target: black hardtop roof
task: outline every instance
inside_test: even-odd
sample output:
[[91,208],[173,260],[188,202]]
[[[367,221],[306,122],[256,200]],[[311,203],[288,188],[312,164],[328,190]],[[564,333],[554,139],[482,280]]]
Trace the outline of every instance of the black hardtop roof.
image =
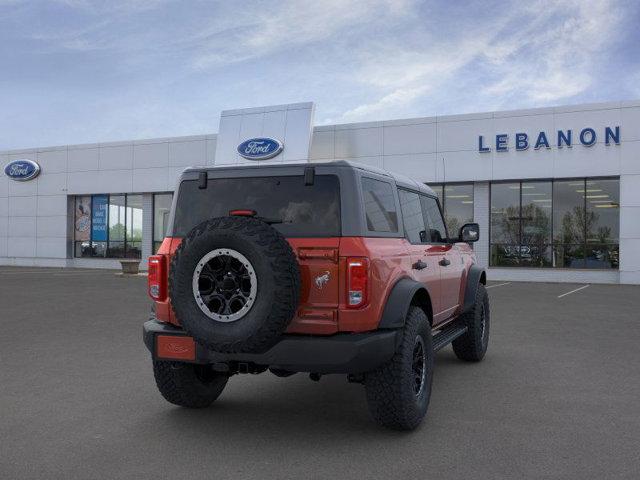
[[368,172],[383,176],[389,177],[399,186],[422,192],[434,196],[437,194],[427,185],[403,175],[392,172],[387,170],[348,160],[338,160],[340,161],[320,162],[309,163],[305,162],[289,163],[284,163],[231,165],[192,167],[187,168],[183,173],[210,171],[243,170],[260,169],[260,170],[271,169],[275,170],[285,168],[300,167],[328,166],[332,167],[357,169],[364,172]]

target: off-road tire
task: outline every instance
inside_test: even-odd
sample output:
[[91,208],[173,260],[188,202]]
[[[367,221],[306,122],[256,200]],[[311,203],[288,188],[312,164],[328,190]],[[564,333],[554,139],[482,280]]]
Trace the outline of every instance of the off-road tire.
[[462,360],[472,362],[478,362],[482,360],[486,353],[488,346],[490,326],[490,315],[489,298],[486,288],[483,284],[479,284],[477,289],[473,307],[470,311],[462,315],[460,319],[467,327],[467,332],[452,342],[453,349],[457,357]]
[[[432,343],[431,328],[426,315],[422,309],[411,306],[407,315],[403,332],[402,342],[391,360],[377,369],[365,375],[365,387],[367,400],[370,412],[377,423],[385,427],[397,430],[413,430],[420,424],[427,411],[431,393],[434,355]],[[422,392],[417,396],[414,387],[413,359],[414,351],[418,335],[422,339],[426,361],[425,377]]]
[[204,408],[210,406],[219,396],[225,387],[228,380],[228,376],[212,370],[210,366],[185,363],[181,362],[161,361],[153,360],[154,375],[158,389],[164,398],[169,402],[176,405],[189,408]]
[[[295,255],[286,239],[276,230],[266,223],[256,218],[235,216],[215,218],[197,225],[183,240],[174,255],[170,266],[169,283],[169,293],[173,309],[184,330],[203,346],[217,352],[245,352],[260,353],[267,350],[276,343],[294,316],[299,303],[301,282],[299,268]],[[228,322],[217,321],[207,316],[199,307],[193,293],[193,276],[195,267],[205,254],[220,248],[233,249],[246,257],[255,271],[257,286],[255,301],[246,314],[237,320]]]

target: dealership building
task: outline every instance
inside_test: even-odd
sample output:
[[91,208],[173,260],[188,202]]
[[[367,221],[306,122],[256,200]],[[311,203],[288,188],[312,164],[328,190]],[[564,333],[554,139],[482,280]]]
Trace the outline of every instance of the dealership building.
[[[314,126],[314,103],[304,103],[223,111],[217,134],[26,149],[0,152],[0,265],[117,268],[121,258],[141,258],[144,263],[162,241],[177,179],[185,167],[200,166],[348,160],[393,171],[430,185],[439,196],[451,237],[466,222],[479,222],[482,238],[473,245],[480,264],[487,267],[490,279],[640,284],[640,100],[607,103],[319,126]],[[239,146],[266,140],[278,145],[278,151],[267,160],[247,159]]]

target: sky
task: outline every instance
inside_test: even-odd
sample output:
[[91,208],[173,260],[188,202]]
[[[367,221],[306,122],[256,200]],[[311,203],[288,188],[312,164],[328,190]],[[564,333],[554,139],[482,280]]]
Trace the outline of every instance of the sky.
[[44,146],[217,133],[220,112],[226,109],[309,101],[316,102],[316,125],[634,99],[640,99],[640,1],[574,0],[559,1],[347,0],[209,1],[169,0],[59,0],[37,1],[0,0],[0,150]]

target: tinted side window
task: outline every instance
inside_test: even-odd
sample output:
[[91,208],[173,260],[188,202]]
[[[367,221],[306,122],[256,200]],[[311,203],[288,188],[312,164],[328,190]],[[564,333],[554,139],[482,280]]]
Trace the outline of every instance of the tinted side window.
[[424,196],[421,195],[422,208],[425,217],[425,221],[428,226],[428,241],[436,243],[441,243],[446,241],[447,235],[443,219],[437,202],[435,198]]
[[362,184],[367,227],[369,231],[380,232],[398,232],[398,224],[397,215],[393,192],[391,184],[386,182],[367,178],[362,178]]
[[423,214],[419,195],[415,193],[400,189],[399,192],[400,203],[404,227],[408,240],[413,244],[426,242],[426,235],[425,220]]

